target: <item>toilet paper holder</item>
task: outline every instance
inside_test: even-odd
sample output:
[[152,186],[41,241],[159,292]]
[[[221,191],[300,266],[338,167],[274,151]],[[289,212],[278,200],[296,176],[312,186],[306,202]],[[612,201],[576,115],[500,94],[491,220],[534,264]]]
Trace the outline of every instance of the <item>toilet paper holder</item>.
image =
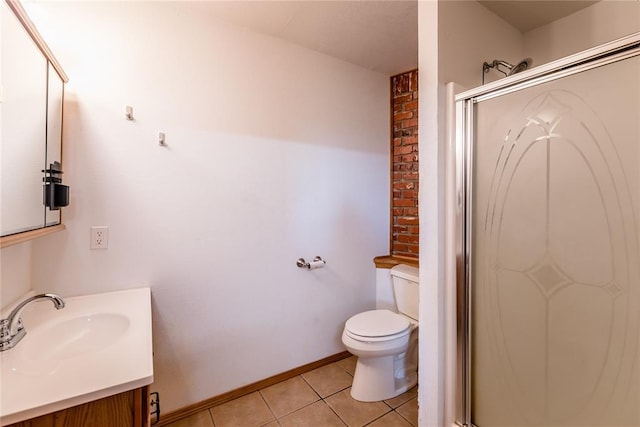
[[296,265],[300,268],[305,268],[310,270],[313,269],[322,267],[327,263],[320,256],[316,256],[312,261],[313,262],[306,262],[304,258],[299,258],[296,263]]

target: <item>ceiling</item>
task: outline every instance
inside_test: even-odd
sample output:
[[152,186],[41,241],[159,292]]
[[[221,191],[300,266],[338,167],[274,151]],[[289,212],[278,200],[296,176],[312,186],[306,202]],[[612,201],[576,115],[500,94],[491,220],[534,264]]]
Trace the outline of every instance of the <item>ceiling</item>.
[[[321,0],[313,1],[301,0],[251,1],[237,0],[233,1],[201,1],[189,2],[192,7],[217,18],[304,46],[314,50],[387,75],[393,75],[416,68],[418,57],[418,0]],[[523,33],[573,13],[597,2],[577,0],[478,0],[482,4]]]
[[540,0],[511,0],[507,1],[503,0],[478,0],[479,2],[523,33],[562,18],[594,4],[599,1],[565,0],[550,1]]
[[418,50],[417,1],[395,0],[374,1],[370,0],[348,1],[210,1],[192,2],[193,6],[224,20],[242,26],[307,47],[316,51],[389,75],[397,74],[417,67]]

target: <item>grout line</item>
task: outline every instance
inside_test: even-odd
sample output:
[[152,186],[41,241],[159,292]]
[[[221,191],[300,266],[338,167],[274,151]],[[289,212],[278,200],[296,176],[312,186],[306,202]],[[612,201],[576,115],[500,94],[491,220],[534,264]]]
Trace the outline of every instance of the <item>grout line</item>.
[[323,398],[317,390],[306,380],[302,374],[298,376],[303,380],[304,384],[305,383],[310,387],[313,392],[317,395],[320,400],[323,400]]
[[335,411],[331,405],[326,402],[325,403],[329,408],[338,418],[345,426],[350,427],[346,420],[345,420]]
[[[341,392],[351,387],[353,382],[347,386],[328,395],[323,397],[304,376],[304,373],[300,375],[305,382],[314,390],[321,400],[325,399]],[[324,366],[316,369],[320,369],[324,367],[334,365],[341,369],[346,373],[353,379],[353,375],[350,374],[347,369],[340,365],[341,361],[337,361],[330,364]],[[346,358],[342,360],[347,360]],[[314,371],[309,371],[312,372]]]
[[278,421],[284,418],[302,410],[312,405],[322,401],[322,399],[320,399],[313,402],[307,404],[291,412],[284,415],[279,418],[277,418]]
[[208,408],[207,411],[211,420],[211,422],[213,426],[214,427],[215,427],[215,423],[211,409],[212,408]]
[[[264,388],[257,391],[260,397],[265,404],[265,405],[275,420],[277,421],[278,419],[267,401],[262,393],[262,390],[264,390]],[[279,425],[280,425],[279,421],[278,424]]]
[[[372,424],[378,420],[389,414],[389,412],[388,412],[386,413],[385,413],[365,424],[364,426],[368,426]],[[392,410],[391,412],[393,412]]]
[[[410,424],[413,426],[414,426],[413,422],[406,417],[401,413],[395,410],[394,410],[399,416],[405,420]],[[403,406],[409,403],[409,402],[414,398],[410,399],[406,402],[399,406],[398,406],[397,410],[398,409]],[[417,397],[416,398],[417,400]]]

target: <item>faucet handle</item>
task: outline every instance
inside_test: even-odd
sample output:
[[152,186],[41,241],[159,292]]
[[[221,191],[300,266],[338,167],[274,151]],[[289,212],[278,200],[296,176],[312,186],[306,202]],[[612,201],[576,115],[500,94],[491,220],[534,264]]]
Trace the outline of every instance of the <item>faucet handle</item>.
[[[10,338],[12,335],[11,326],[11,322],[9,318],[0,320],[0,338]],[[15,320],[15,324],[14,328],[16,332],[15,335],[20,331],[24,330],[23,322],[21,317],[19,317]]]
[[15,328],[16,328],[16,332],[17,334],[21,332],[19,331],[24,331],[24,327],[23,322],[21,317],[18,317]]
[[0,320],[0,339],[4,339],[6,337],[10,337],[9,323],[7,319],[4,319]]
[[13,348],[26,334],[23,324],[22,319],[18,318],[16,325],[16,333],[12,335],[11,333],[10,322],[6,319],[2,319],[0,322],[0,352]]

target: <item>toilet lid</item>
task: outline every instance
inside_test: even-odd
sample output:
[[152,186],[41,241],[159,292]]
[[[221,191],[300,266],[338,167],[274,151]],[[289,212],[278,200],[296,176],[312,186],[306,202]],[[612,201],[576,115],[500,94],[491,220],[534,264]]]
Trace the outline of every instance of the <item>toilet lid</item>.
[[388,310],[371,310],[354,315],[346,321],[345,328],[351,333],[359,336],[368,337],[379,337],[393,335],[400,333],[409,328],[410,324],[409,320],[403,316]]

